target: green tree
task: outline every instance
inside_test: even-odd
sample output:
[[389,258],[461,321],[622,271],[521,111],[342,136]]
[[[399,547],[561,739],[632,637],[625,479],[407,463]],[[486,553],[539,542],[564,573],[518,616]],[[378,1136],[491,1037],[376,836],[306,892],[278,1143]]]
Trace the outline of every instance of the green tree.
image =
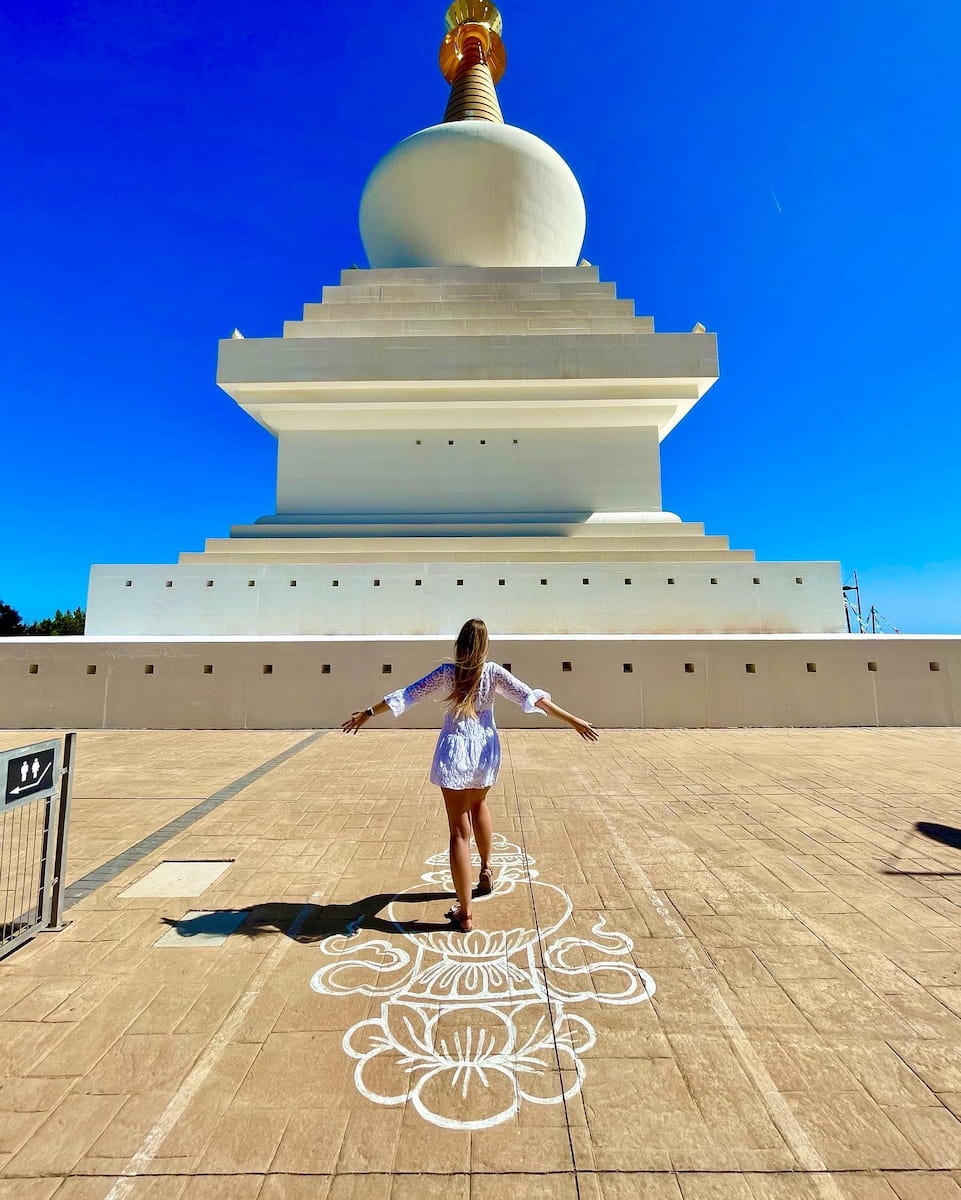
[[26,631],[21,616],[17,610],[0,601],[0,637],[22,636]]
[[28,636],[74,636],[83,634],[85,627],[85,611],[78,606],[75,610],[64,612],[57,609],[53,618],[48,617],[26,627],[25,631]]

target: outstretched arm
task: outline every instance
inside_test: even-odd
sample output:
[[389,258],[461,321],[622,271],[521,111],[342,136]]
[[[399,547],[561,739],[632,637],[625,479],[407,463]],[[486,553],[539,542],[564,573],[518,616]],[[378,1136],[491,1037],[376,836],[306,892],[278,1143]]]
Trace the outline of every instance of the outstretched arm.
[[388,711],[389,707],[385,701],[381,700],[371,708],[370,713],[366,710],[355,712],[342,724],[342,731],[347,734],[356,732],[374,716],[380,715]]
[[495,684],[497,691],[522,707],[525,712],[531,713],[536,709],[563,720],[578,732],[586,741],[596,741],[599,735],[589,722],[568,712],[552,702],[550,694],[540,689],[533,689],[501,666],[495,664],[493,668]]
[[427,675],[406,687],[390,693],[375,705],[368,709],[353,713],[342,725],[343,733],[356,733],[368,720],[389,710],[396,716],[401,715],[411,705],[436,693],[448,684],[452,668],[451,664],[443,664]]
[[539,697],[535,703],[536,707],[547,714],[560,719],[568,724],[583,738],[588,741],[594,741],[598,740],[599,735],[591,723],[562,709],[550,699],[545,697]]

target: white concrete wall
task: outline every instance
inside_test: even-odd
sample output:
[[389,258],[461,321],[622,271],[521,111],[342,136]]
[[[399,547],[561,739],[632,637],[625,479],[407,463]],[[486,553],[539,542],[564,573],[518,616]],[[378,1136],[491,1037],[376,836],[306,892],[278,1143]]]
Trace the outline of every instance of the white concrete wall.
[[[845,628],[837,563],[675,562],[449,563],[338,564],[212,564],[96,566],[91,569],[87,622],[88,634],[133,635],[454,635],[466,618],[481,614],[491,627],[510,634],[774,632],[831,633]],[[470,553],[470,539],[465,539],[464,553]]]
[[657,427],[625,429],[533,430],[393,430],[342,432],[282,432],[278,438],[277,513],[355,514],[366,513],[465,513],[604,512],[661,508]]
[[[961,724],[961,637],[856,636],[774,637],[493,638],[492,656],[531,684],[550,690],[558,702],[604,727],[843,726],[953,726]],[[424,674],[451,652],[449,639],[104,639],[88,638],[0,639],[0,728],[335,728],[347,713]],[[497,716],[503,726],[538,727],[551,723],[499,700]],[[438,705],[421,704],[399,722],[412,727],[438,727],[443,713]],[[393,719],[384,716],[372,728],[393,728]]]

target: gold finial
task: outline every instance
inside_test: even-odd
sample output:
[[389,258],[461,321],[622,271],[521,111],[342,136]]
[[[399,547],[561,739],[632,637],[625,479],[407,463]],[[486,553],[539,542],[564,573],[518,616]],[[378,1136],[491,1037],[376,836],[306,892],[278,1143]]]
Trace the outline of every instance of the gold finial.
[[454,0],[447,12],[445,18],[445,24],[448,32],[454,30],[458,25],[469,22],[487,25],[499,37],[502,33],[503,24],[501,14],[494,4],[486,0]]
[[445,21],[447,32],[440,49],[440,70],[452,88],[444,118],[445,122],[473,119],[504,123],[495,90],[506,69],[506,52],[501,38],[502,18],[496,6],[488,0],[454,0],[446,14]]

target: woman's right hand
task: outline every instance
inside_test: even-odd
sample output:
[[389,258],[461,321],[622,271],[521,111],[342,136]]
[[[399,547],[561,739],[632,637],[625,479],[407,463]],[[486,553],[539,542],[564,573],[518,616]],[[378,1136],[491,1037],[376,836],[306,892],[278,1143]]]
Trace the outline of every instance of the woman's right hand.
[[581,718],[574,717],[571,722],[572,726],[579,735],[585,740],[591,742],[598,740],[599,734],[591,723]]
[[369,717],[365,711],[358,711],[352,713],[350,717],[342,723],[342,731],[346,734],[355,733],[368,721]]

